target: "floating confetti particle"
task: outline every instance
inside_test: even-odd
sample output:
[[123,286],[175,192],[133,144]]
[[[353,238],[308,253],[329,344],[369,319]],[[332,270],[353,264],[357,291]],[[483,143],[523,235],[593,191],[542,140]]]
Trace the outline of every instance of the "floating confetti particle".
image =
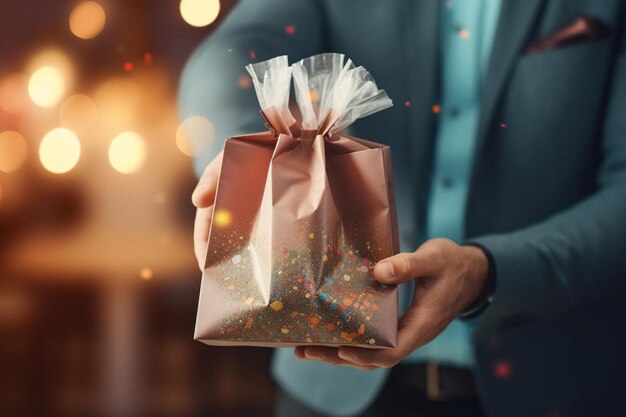
[[256,52],[252,49],[250,49],[249,52],[250,59],[254,60],[255,58],[256,60]]
[[345,281],[349,281],[351,280],[351,276],[346,274],[343,277],[343,278]]
[[254,319],[252,318],[248,318],[245,325],[244,324],[244,329],[248,329],[252,328],[253,322],[254,324]]
[[328,323],[327,326],[326,326],[329,331],[330,331],[334,330],[335,326],[333,323]]
[[316,326],[320,321],[318,317],[316,316],[312,316],[314,317],[311,317],[310,321],[313,326]]
[[247,305],[251,305],[254,301],[254,298],[252,297],[248,297],[245,302]]
[[404,104],[405,106],[406,107],[410,107],[411,105],[411,103],[408,99],[407,102],[406,100]]
[[279,300],[277,300],[270,304],[270,308],[275,311],[279,311],[279,310],[283,309],[283,303]]
[[312,239],[316,236],[315,235],[313,232],[309,234],[309,238]]
[[362,266],[357,269],[361,272],[365,273],[369,272],[369,268],[368,267],[363,265],[364,266]]
[[368,342],[370,345],[374,345],[375,343],[375,339],[369,339]]
[[346,331],[342,332],[341,333],[341,337],[345,340],[349,342],[353,342],[352,341],[357,335],[356,333],[344,332]]
[[323,262],[327,262],[328,261],[328,257],[327,255],[323,255]]
[[295,34],[296,30],[295,26],[290,24],[285,27],[285,32],[287,35],[291,35]]
[[437,113],[436,114],[440,113],[441,109],[440,105],[438,104],[434,104],[432,107],[432,109],[433,113]]
[[242,258],[240,254],[236,254],[232,259],[232,263],[236,265],[237,264],[241,262]]
[[495,364],[493,368],[493,372],[496,377],[500,379],[506,379],[510,377],[512,372],[512,368],[510,363],[506,361],[500,361]]
[[361,325],[358,330],[358,332],[357,330],[358,335],[363,335],[365,332],[365,325]]
[[251,81],[250,77],[246,75],[241,75],[238,79],[238,86],[242,89],[246,89],[250,88],[252,84]]
[[343,304],[346,306],[350,306],[352,303],[353,302],[349,299],[347,298],[343,300]]
[[319,99],[319,96],[316,89],[310,89],[309,92],[309,96],[312,103],[317,103]]
[[458,32],[458,36],[459,34],[460,38],[465,39],[469,38],[470,34],[469,30],[465,29],[461,29]]
[[289,329],[284,327],[282,329],[281,327],[281,331],[284,335],[285,334],[289,333]]
[[132,71],[134,66],[132,62],[125,62],[124,65],[124,69],[127,73],[128,72]]
[[500,124],[500,128],[505,129],[507,127],[506,123],[502,122]]

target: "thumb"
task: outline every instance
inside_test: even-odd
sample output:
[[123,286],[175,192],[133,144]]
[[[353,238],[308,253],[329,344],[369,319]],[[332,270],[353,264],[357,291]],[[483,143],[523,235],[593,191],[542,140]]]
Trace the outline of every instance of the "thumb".
[[421,276],[428,275],[432,267],[432,263],[428,256],[419,250],[411,253],[401,253],[382,260],[376,264],[373,272],[376,280],[383,284],[398,284],[406,282]]
[[222,152],[215,159],[208,164],[197,185],[192,195],[192,202],[196,208],[206,208],[213,205],[214,201],[222,158]]

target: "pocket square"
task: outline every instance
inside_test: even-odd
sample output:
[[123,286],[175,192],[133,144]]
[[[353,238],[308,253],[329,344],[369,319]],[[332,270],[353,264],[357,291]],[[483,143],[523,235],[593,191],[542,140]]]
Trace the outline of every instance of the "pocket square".
[[533,54],[556,48],[557,47],[577,42],[588,39],[597,39],[605,37],[610,32],[610,28],[603,22],[595,17],[586,16],[582,16],[575,19],[572,23],[526,47],[524,51],[525,54]]

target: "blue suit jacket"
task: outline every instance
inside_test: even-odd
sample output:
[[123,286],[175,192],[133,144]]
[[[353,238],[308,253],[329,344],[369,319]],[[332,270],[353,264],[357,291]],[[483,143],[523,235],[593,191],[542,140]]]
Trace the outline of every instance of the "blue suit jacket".
[[[479,320],[473,337],[478,359],[477,379],[485,407],[491,415],[518,416],[547,415],[620,415],[616,401],[624,387],[626,345],[623,298],[626,281],[626,73],[625,1],[619,0],[505,0],[482,95],[480,124],[466,216],[466,236],[492,253],[497,277],[495,300]],[[195,51],[184,72],[180,87],[180,116],[203,115],[214,123],[219,138],[264,130],[253,91],[236,86],[253,50],[258,61],[287,53],[292,61],[321,52],[341,52],[369,70],[396,103],[412,102],[410,107],[398,106],[354,123],[351,134],[391,144],[401,233],[407,241],[417,241],[423,228],[437,117],[430,108],[438,101],[437,64],[437,0],[242,0],[218,30]],[[306,403],[333,414],[350,414],[364,408],[381,388],[388,370],[365,372],[297,361],[288,354],[277,359],[273,372],[283,387]],[[605,37],[587,39],[531,55],[523,53],[526,46],[564,27],[582,15],[599,19],[608,29]],[[221,147],[195,160],[199,172]],[[512,371],[505,379],[498,376],[503,363]],[[288,35],[284,28],[293,24],[296,33]]]

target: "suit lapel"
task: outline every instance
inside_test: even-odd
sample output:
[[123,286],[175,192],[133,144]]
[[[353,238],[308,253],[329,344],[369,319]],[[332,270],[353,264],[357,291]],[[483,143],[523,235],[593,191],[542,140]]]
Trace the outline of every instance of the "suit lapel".
[[485,78],[486,81],[481,101],[481,113],[477,141],[474,156],[474,164],[472,178],[474,177],[481,153],[494,120],[496,108],[512,69],[516,58],[527,40],[541,9],[544,0],[530,0],[516,1],[502,0],[501,13]]

